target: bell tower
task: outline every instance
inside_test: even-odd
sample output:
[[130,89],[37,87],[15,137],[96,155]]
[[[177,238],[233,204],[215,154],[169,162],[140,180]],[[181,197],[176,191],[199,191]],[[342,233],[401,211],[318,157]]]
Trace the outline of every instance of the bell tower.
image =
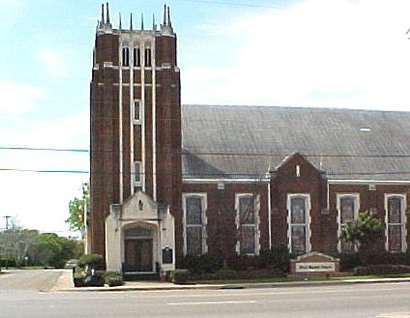
[[[97,25],[93,60],[92,77],[90,87],[90,173],[90,195],[89,238],[90,252],[105,255],[105,220],[110,212],[110,206],[122,203],[139,191],[149,196],[153,201],[166,206],[175,218],[175,232],[182,231],[181,218],[181,188],[182,184],[181,159],[181,114],[180,91],[180,73],[177,65],[176,38],[171,21],[170,8],[165,5],[162,22],[158,28],[153,17],[152,29],[145,30],[143,15],[139,29],[135,29],[131,13],[128,28],[123,28],[120,15],[119,26],[116,30],[111,23],[108,3],[102,6],[101,19]],[[182,237],[182,232],[175,237]]]

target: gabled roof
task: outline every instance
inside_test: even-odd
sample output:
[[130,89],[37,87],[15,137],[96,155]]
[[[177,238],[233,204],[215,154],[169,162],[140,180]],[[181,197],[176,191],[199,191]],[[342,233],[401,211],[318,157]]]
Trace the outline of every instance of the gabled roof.
[[410,181],[410,112],[358,110],[321,108],[240,106],[182,105],[183,162],[183,175],[185,179],[194,178],[263,178],[269,169],[273,170],[289,155],[295,152],[301,153],[305,157],[318,169],[325,171],[329,179],[342,180],[385,180]]

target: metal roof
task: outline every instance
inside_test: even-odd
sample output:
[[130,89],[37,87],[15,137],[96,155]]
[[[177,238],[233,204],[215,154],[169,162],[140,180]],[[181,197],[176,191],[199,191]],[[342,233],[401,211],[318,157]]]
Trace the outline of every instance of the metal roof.
[[340,180],[387,180],[410,181],[410,112],[293,107],[249,106],[190,105],[182,105],[183,164],[183,178],[262,178],[270,169],[274,169],[288,156],[296,152],[302,154],[317,168],[325,171],[329,179]]

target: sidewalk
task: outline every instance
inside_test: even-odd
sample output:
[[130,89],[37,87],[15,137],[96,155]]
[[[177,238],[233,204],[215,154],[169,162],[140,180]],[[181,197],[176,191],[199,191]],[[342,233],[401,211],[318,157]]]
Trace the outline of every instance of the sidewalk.
[[394,278],[372,279],[357,279],[341,280],[305,281],[289,282],[267,283],[256,283],[234,284],[186,284],[180,285],[169,282],[147,281],[131,282],[127,281],[123,286],[109,287],[82,287],[76,288],[73,283],[71,270],[63,270],[55,285],[51,290],[55,292],[77,291],[81,292],[90,291],[126,291],[169,290],[205,289],[207,290],[224,289],[266,288],[294,287],[311,286],[330,286],[352,284],[386,283],[410,282],[410,278]]

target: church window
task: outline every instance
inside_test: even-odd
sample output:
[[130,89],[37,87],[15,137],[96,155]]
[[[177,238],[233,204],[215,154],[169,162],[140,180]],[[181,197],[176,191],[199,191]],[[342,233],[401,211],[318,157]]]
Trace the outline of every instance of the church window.
[[257,253],[258,249],[257,221],[258,217],[257,213],[258,207],[256,197],[252,194],[236,194],[236,201],[237,225],[238,234],[237,251],[241,254],[253,254]]
[[288,230],[289,248],[292,253],[298,254],[302,254],[306,253],[310,251],[310,195],[306,194],[289,194],[287,202],[288,214],[288,223],[289,225]]
[[136,161],[135,160],[133,169],[134,168],[132,172],[133,176],[133,180],[134,186],[141,186],[142,184],[142,164],[140,161]]
[[129,66],[130,53],[128,45],[128,42],[123,42],[122,47],[122,66],[127,67]]
[[142,120],[142,115],[141,100],[134,100],[133,102],[132,109],[133,119],[135,124],[140,124]]
[[133,66],[136,67],[140,67],[141,65],[140,49],[141,48],[137,47],[135,49],[134,47],[133,54]]
[[405,233],[405,205],[406,207],[405,199],[405,195],[391,195],[385,195],[386,217],[386,249],[390,252],[401,252],[406,250]]
[[205,214],[206,208],[206,194],[184,194],[183,206],[184,212],[184,234],[185,243],[184,241],[185,254],[194,255],[200,255],[206,253],[206,243],[205,232],[206,218]]
[[147,67],[151,67],[152,63],[151,53],[151,49],[150,48],[146,48],[145,51],[145,66]]
[[[337,197],[338,222],[339,227],[338,236],[339,237],[341,233],[342,228],[346,226],[346,223],[353,220],[357,218],[359,210],[359,194],[338,194]],[[340,240],[339,243],[339,251],[342,253],[350,253],[354,252],[355,248],[353,243]]]

